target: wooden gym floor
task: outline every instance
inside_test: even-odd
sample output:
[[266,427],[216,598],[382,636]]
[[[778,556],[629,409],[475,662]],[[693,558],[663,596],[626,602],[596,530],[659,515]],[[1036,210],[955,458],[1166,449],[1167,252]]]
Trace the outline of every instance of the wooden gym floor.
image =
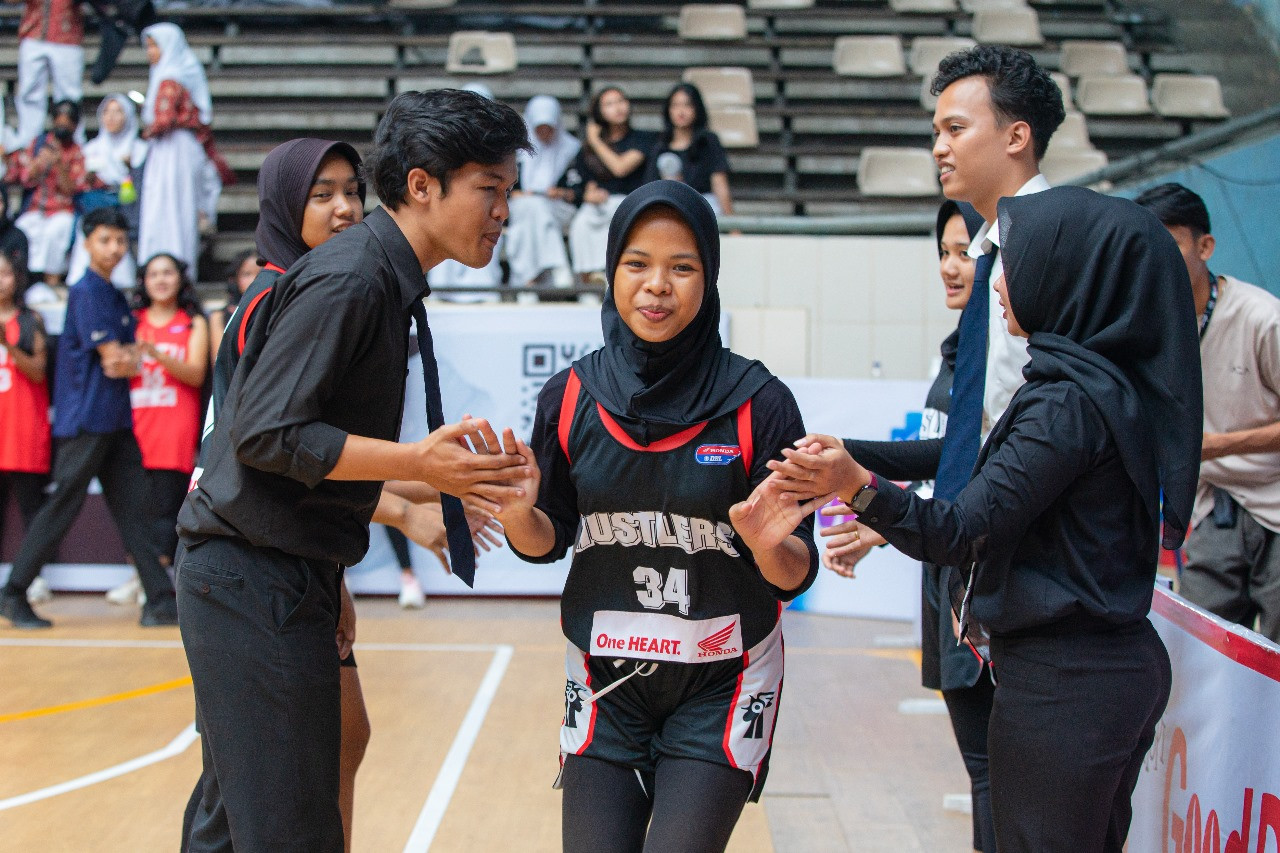
[[[357,657],[374,734],[358,779],[354,849],[371,853],[402,851],[554,853],[560,849],[559,794],[550,788],[556,769],[558,725],[563,712],[563,644],[554,600],[430,600],[425,611],[401,611],[392,598],[359,599]],[[44,632],[0,631],[0,848],[11,853],[177,851],[183,806],[199,772],[200,750],[191,729],[193,699],[177,629],[139,629],[136,609],[112,607],[100,596],[62,594],[39,610],[56,624]],[[876,638],[904,634],[902,624],[788,613],[785,617],[788,663],[785,698],[776,736],[772,770],[761,805],[747,805],[729,849],[738,853],[825,853],[838,851],[960,853],[969,849],[969,817],[943,808],[944,795],[967,793],[967,781],[938,695],[920,688],[917,653],[880,646]]]

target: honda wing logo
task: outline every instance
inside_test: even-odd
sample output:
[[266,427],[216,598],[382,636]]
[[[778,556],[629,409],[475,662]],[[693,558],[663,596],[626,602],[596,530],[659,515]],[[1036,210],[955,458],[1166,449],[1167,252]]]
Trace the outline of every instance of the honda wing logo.
[[697,657],[701,658],[730,655],[735,655],[740,651],[736,648],[724,648],[733,636],[737,623],[734,622],[697,643],[698,647],[702,650]]

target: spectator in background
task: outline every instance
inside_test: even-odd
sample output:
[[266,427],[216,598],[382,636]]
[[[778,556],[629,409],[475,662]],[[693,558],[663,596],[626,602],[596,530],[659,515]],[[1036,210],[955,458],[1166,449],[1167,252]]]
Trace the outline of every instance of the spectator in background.
[[574,201],[580,205],[570,224],[569,242],[574,271],[582,283],[594,279],[603,285],[608,231],[614,213],[626,196],[643,183],[647,154],[656,142],[653,134],[631,128],[631,104],[620,87],[612,86],[600,90],[592,100],[586,132],[586,145],[582,148],[569,172],[577,177]]
[[133,557],[148,598],[140,623],[145,626],[177,624],[174,588],[160,561],[138,508],[146,504],[147,485],[138,444],[133,433],[127,380],[138,372],[140,357],[134,341],[134,318],[123,295],[109,284],[109,276],[128,248],[127,222],[117,208],[103,207],[86,214],[83,224],[90,261],[89,271],[70,290],[64,329],[59,339],[54,391],[55,419],[53,434],[59,441],[53,476],[55,490],[31,522],[0,599],[0,614],[18,628],[47,628],[52,624],[34,613],[24,595],[82,508],[89,482],[96,476],[101,483],[106,501],[127,550]]
[[[661,178],[682,180],[707,198],[718,215],[733,215],[734,211],[728,178],[729,168],[727,155],[717,135],[708,128],[708,114],[699,90],[691,84],[681,83],[674,87],[666,100],[663,114],[664,128],[649,158],[645,175],[646,182]],[[669,173],[663,170],[658,162],[661,155],[669,151],[679,156],[679,170]]]
[[[138,208],[132,170],[142,168],[148,147],[139,137],[137,112],[132,102],[124,94],[112,94],[103,99],[97,110],[98,134],[82,146],[86,168],[95,187],[86,196],[92,199],[91,206],[118,205],[130,223],[132,235],[136,234]],[[137,269],[134,255],[130,251],[112,273],[112,284],[121,289],[129,289],[137,285]],[[82,233],[77,233],[71,254],[68,272],[68,280],[78,281],[89,266]],[[82,199],[80,208],[83,213],[87,206]]]
[[142,355],[141,371],[130,380],[134,430],[151,486],[149,508],[153,516],[156,541],[163,562],[170,562],[177,545],[176,516],[186,494],[195,462],[201,415],[201,390],[207,376],[209,356],[208,327],[194,287],[181,261],[165,253],[149,259],[141,271],[141,283],[136,296],[137,342]]
[[[42,130],[49,102],[48,93],[51,84],[53,100],[77,103],[82,99],[84,68],[84,21],[78,0],[25,0],[19,31],[18,76],[15,104],[18,120],[17,145],[22,148],[33,142]],[[6,0],[14,4],[20,0]]]
[[[428,271],[427,277],[434,297],[453,302],[498,302],[498,295],[494,290],[502,285],[501,259],[506,239],[505,232],[494,251],[488,264],[480,268],[471,268],[455,260],[447,259]],[[492,101],[494,96],[490,88],[482,82],[473,81],[462,86],[462,90],[472,92]],[[474,288],[478,291],[473,293],[463,292],[439,293],[436,288]],[[410,601],[416,600],[410,589],[408,593]],[[402,589],[402,603],[406,593]]]
[[1199,325],[1202,375],[1205,401],[1202,458],[1192,529],[1186,544],[1187,560],[1180,574],[1179,592],[1186,598],[1225,619],[1255,630],[1280,643],[1280,300],[1260,288],[1229,276],[1213,276],[1207,264],[1216,249],[1207,209],[1199,195],[1172,182],[1147,190],[1135,200],[1159,218],[1177,242],[1188,270]]
[[510,215],[506,231],[506,244],[512,285],[529,286],[545,282],[548,277],[559,287],[571,284],[570,266],[565,246],[564,231],[575,213],[572,191],[559,185],[581,147],[580,142],[563,128],[560,103],[553,97],[542,95],[530,99],[523,114],[534,150],[518,154],[519,186],[510,198]]
[[144,137],[150,141],[142,190],[138,255],[145,258],[166,252],[185,262],[195,277],[201,227],[212,227],[222,186],[234,182],[234,175],[215,148],[211,129],[212,101],[204,70],[189,46],[181,29],[170,22],[147,26],[142,35],[151,67],[148,89],[143,108]]
[[90,187],[83,152],[73,138],[80,116],[79,107],[72,101],[59,101],[51,106],[52,129],[31,142],[28,147],[14,155],[10,177],[27,191],[22,210],[15,223],[27,237],[29,248],[28,261],[31,271],[42,275],[45,284],[51,288],[59,287],[68,268],[68,254],[72,241],[75,218],[74,197]]
[[[15,497],[25,527],[29,527],[44,498],[44,490],[49,478],[51,451],[50,425],[48,419],[47,342],[41,317],[25,307],[22,295],[26,279],[25,268],[14,264],[7,253],[0,252],[0,542],[3,538],[5,517],[10,493]],[[47,594],[34,583],[28,590],[28,598],[43,599]]]
[[247,249],[238,253],[228,265],[226,276],[226,302],[223,307],[212,311],[210,317],[210,352],[214,358],[218,351],[226,324],[236,309],[242,296],[252,284],[261,269],[255,249]]

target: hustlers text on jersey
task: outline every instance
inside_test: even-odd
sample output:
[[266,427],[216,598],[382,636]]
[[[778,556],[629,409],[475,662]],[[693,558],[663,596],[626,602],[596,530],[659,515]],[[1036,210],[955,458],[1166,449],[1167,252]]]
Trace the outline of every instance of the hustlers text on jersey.
[[630,511],[632,512],[593,513],[582,516],[575,553],[580,553],[596,545],[608,545],[662,547],[679,548],[689,555],[705,551],[718,551],[736,559],[740,555],[733,545],[733,527],[727,523],[657,511]]

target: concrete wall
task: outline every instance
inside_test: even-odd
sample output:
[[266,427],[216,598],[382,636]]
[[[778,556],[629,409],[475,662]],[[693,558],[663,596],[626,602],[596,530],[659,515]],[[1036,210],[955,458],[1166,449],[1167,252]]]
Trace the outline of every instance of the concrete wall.
[[955,328],[959,315],[945,308],[934,240],[926,237],[812,237],[743,235],[722,237],[721,303],[732,315],[730,346],[738,353],[760,359],[779,375],[837,378],[871,378],[876,361],[883,379],[925,379],[931,374],[941,341]]

